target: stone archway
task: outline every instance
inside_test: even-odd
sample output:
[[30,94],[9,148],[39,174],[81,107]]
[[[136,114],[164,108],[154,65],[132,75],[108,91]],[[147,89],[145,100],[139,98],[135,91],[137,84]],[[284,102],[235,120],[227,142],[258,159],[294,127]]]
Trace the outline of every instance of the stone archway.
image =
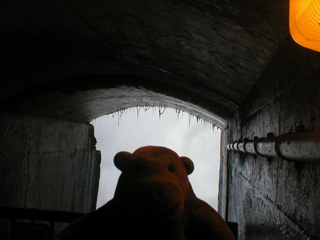
[[81,123],[89,122],[94,119],[101,116],[132,107],[141,106],[158,106],[169,107],[181,110],[208,121],[220,127],[224,126],[228,117],[230,117],[235,106],[231,104],[227,105],[221,98],[221,103],[217,102],[218,97],[210,99],[210,96],[201,95],[199,91],[182,82],[177,80],[170,82],[154,80],[155,79],[139,79],[131,76],[99,75],[86,75],[84,76],[72,77],[48,82],[33,87],[17,93],[10,97],[6,98],[2,105],[0,103],[0,109],[5,112],[64,120]]

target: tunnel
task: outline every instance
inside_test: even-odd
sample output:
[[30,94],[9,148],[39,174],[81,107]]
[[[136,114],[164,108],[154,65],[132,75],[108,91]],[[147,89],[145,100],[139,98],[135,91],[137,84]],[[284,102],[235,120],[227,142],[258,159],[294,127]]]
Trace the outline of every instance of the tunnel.
[[[3,3],[1,10],[1,37],[0,140],[0,171],[2,178],[0,190],[0,208],[36,209],[83,213],[94,210],[99,179],[100,152],[95,149],[94,130],[90,122],[98,117],[136,106],[155,106],[168,107],[188,112],[217,126],[222,130],[221,145],[219,203],[218,211],[226,221],[238,223],[237,239],[320,239],[319,223],[320,219],[320,167],[316,156],[312,162],[306,161],[303,155],[290,159],[278,154],[268,156],[230,149],[230,144],[303,132],[313,132],[318,142],[320,125],[320,54],[297,44],[289,34],[289,0],[206,1],[170,0],[128,1],[59,1],[51,2],[32,2],[24,1]],[[0,239],[10,239],[11,223],[3,213],[0,217]],[[311,154],[307,146],[305,151]]]

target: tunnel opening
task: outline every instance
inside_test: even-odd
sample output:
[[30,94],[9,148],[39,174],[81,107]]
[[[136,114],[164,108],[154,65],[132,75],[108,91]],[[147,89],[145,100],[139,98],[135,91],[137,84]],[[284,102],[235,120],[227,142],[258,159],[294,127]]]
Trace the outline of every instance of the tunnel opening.
[[[149,84],[129,84],[124,85],[120,82],[111,86],[103,82],[108,80],[101,78],[96,79],[91,86],[90,81],[81,79],[70,82],[66,80],[63,84],[52,82],[34,89],[19,92],[16,99],[7,99],[8,105],[2,103],[0,116],[2,137],[2,144],[0,148],[2,152],[1,163],[3,167],[0,172],[4,176],[1,187],[4,194],[0,206],[7,208],[11,215],[18,208],[23,210],[28,209],[58,211],[73,213],[86,213],[95,210],[98,189],[100,157],[100,152],[96,150],[93,129],[89,122],[96,118],[132,107],[138,107],[142,109],[139,115],[144,111],[143,106],[162,106],[160,111],[171,108],[180,113],[174,117],[181,120],[182,112],[191,114],[194,122],[209,121],[208,128],[212,131],[212,124],[220,128],[224,127],[227,119],[211,109],[211,105],[207,102],[200,104],[190,97],[190,91],[183,85],[167,94],[164,87],[161,92],[149,86],[154,84],[158,86],[159,82],[154,83],[150,80]],[[0,222],[0,238],[8,239],[11,233],[10,226],[12,225],[10,221]],[[180,155],[188,155],[195,161],[191,154],[185,154],[173,148]],[[55,229],[56,234],[61,228],[57,225]],[[159,119],[163,120],[164,114]],[[221,131],[215,128],[215,132]],[[220,163],[219,157],[216,162]]]
[[97,118],[91,122],[94,126],[97,142],[96,149],[101,151],[101,161],[100,180],[97,201],[97,208],[99,208],[113,197],[114,192],[120,172],[113,164],[113,158],[116,153],[120,151],[127,151],[132,152],[138,148],[146,145],[163,146],[171,149],[181,156],[187,156],[191,158],[195,165],[195,170],[189,177],[190,181],[197,196],[216,209],[218,208],[218,195],[219,181],[220,159],[220,142],[221,130],[213,124],[182,111],[171,108],[159,107],[135,107]]

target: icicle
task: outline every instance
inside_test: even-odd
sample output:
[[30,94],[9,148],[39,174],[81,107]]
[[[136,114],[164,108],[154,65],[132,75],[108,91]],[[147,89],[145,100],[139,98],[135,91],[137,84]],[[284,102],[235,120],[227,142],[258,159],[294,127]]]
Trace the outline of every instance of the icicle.
[[179,119],[181,111],[180,109],[176,109],[177,119],[178,117],[178,121],[179,123]]
[[139,114],[141,109],[138,105],[138,107],[136,107],[137,115],[137,120],[139,118]]
[[159,118],[160,120],[161,115],[165,112],[166,108],[167,107],[160,107],[162,106],[158,107]]
[[144,106],[144,110],[145,112],[149,110],[150,108],[154,108],[155,107],[148,106]]

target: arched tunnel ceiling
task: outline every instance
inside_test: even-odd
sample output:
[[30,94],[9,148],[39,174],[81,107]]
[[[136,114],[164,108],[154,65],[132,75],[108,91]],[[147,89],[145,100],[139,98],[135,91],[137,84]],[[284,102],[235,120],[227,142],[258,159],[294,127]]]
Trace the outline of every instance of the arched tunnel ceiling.
[[[219,0],[195,0],[191,1],[167,0],[131,1],[127,0],[65,1],[24,1],[3,3],[0,10],[2,71],[0,97],[0,111],[43,116],[74,121],[87,122],[98,116],[133,105],[165,105],[187,109],[196,114],[210,112],[222,122],[230,117],[253,86],[288,34],[288,0]],[[110,89],[118,89],[117,96],[110,97]],[[143,88],[145,94],[140,95]]]

